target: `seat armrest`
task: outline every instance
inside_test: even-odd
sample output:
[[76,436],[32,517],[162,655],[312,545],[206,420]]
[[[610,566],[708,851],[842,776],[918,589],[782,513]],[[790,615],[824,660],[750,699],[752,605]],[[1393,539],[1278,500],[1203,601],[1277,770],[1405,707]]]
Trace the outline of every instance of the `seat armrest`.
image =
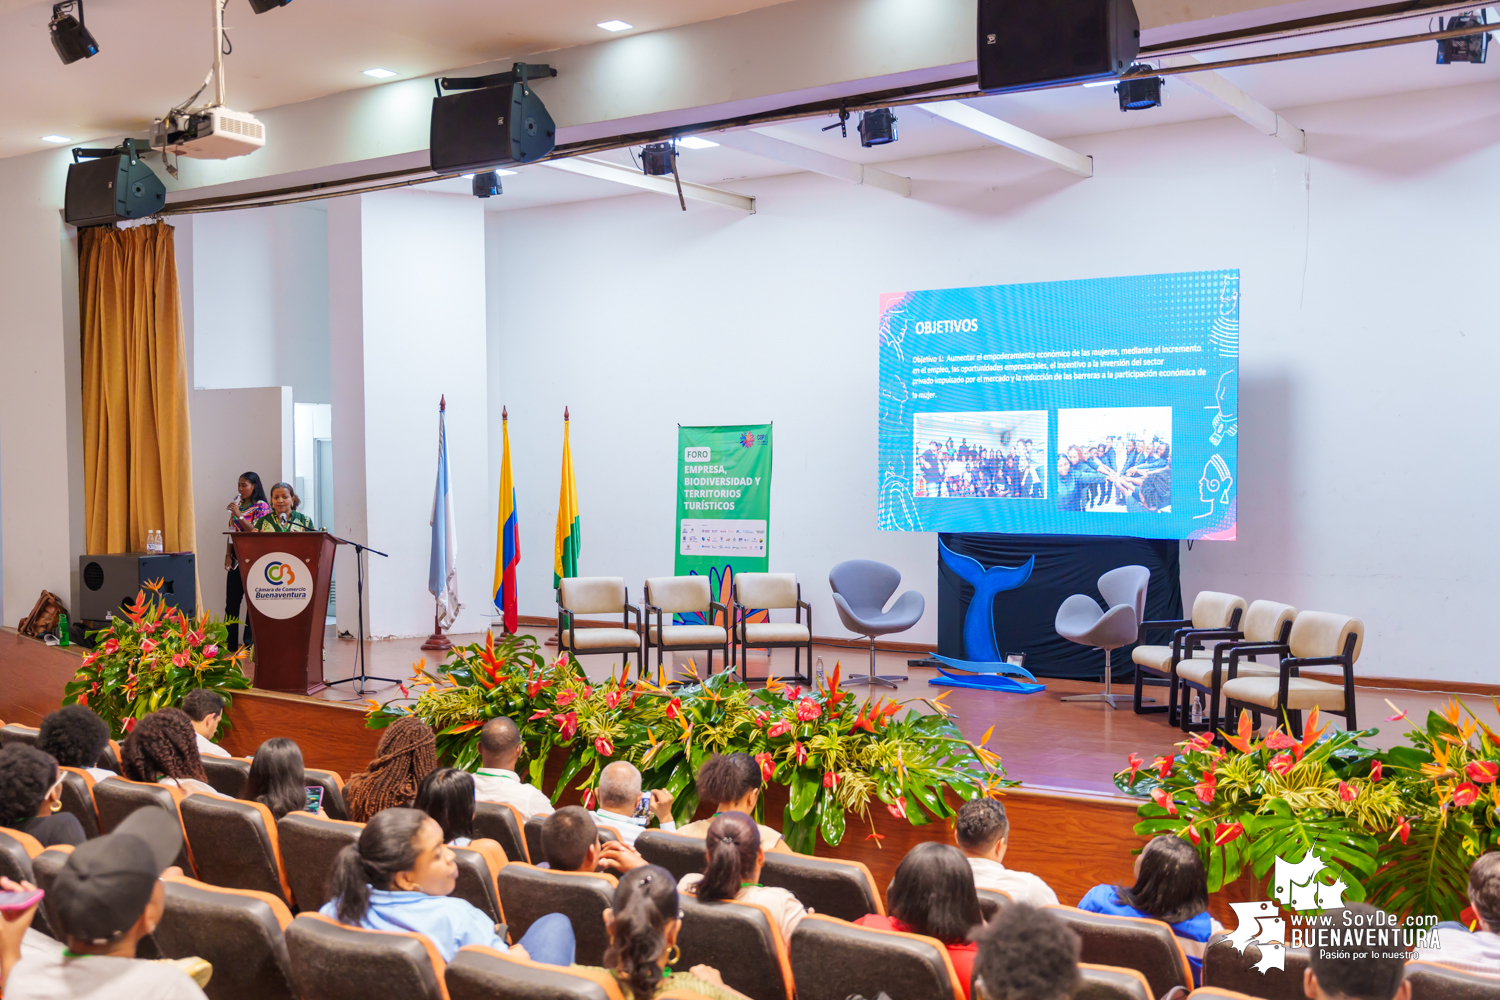
[[1193,623],[1190,618],[1185,620],[1166,620],[1144,621],[1140,623],[1140,629],[1145,630],[1149,629],[1156,630],[1172,630],[1191,627]]
[[1176,634],[1183,642],[1182,651],[1186,653],[1203,647],[1205,642],[1199,637],[1218,637],[1226,639],[1243,639],[1243,633],[1229,628],[1214,628],[1212,629],[1181,629]]
[[1346,666],[1346,659],[1342,656],[1325,656],[1323,657],[1312,657],[1300,658],[1286,657],[1281,660],[1283,665],[1296,667],[1315,666]]

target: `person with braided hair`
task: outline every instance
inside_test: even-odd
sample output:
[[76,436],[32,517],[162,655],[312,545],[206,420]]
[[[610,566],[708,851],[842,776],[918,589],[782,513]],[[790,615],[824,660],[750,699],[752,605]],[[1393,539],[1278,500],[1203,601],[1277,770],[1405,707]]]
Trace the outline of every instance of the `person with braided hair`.
[[761,885],[759,879],[766,858],[757,824],[745,812],[721,812],[712,819],[707,831],[704,873],[689,873],[678,882],[679,891],[694,895],[703,901],[734,900],[756,904],[765,908],[777,921],[784,941],[789,942],[793,931],[809,911],[788,889]]
[[127,737],[121,749],[121,764],[125,776],[131,780],[173,786],[185,791],[227,798],[209,784],[197,746],[197,734],[188,715],[178,708],[164,708],[141,718]]
[[407,716],[397,720],[387,728],[378,745],[375,758],[362,773],[351,776],[344,789],[344,796],[350,821],[367,822],[378,813],[389,808],[411,806],[417,796],[422,780],[438,766],[434,734],[432,729],[415,717]]

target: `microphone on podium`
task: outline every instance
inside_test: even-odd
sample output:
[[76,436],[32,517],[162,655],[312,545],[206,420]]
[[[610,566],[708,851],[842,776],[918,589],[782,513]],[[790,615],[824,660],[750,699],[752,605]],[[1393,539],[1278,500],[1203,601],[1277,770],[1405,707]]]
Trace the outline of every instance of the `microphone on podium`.
[[280,513],[280,523],[284,526],[286,526],[288,522],[288,515],[285,513]]

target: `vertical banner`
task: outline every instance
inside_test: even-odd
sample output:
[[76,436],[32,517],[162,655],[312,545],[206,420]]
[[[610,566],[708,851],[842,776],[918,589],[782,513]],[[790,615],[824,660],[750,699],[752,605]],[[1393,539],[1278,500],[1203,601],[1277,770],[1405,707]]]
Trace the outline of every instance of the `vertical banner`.
[[677,510],[676,575],[708,575],[713,599],[730,606],[733,572],[765,572],[768,567],[768,532],[772,455],[772,424],[705,427],[679,427]]

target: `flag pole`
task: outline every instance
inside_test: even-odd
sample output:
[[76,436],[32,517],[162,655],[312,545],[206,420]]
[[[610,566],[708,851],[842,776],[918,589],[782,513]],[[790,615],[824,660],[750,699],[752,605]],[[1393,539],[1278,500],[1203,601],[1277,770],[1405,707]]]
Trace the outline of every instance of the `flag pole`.
[[[563,625],[561,614],[558,619],[558,631],[547,639],[544,644],[545,646],[558,647],[560,642],[560,636]],[[570,422],[569,407],[565,405],[564,413],[565,431],[565,442],[567,441],[568,427]]]
[[[427,651],[449,651],[452,647],[452,642],[443,632],[441,624],[441,609],[442,599],[440,595],[434,595],[435,604],[434,611],[434,631],[422,645],[421,649]],[[443,434],[442,424],[446,408],[445,394],[440,397],[440,444]]]

